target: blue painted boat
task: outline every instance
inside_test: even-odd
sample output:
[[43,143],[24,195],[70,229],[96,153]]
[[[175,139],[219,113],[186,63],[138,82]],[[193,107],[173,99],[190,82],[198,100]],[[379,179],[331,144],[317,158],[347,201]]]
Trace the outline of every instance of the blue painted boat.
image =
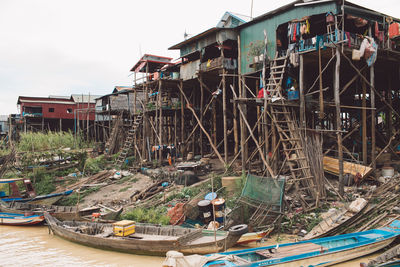
[[8,213],[0,212],[0,224],[3,225],[12,225],[16,226],[29,225],[33,225],[42,223],[44,220],[44,215],[26,214],[27,215],[22,214]]
[[[0,184],[8,184],[9,188],[9,196],[4,191],[0,191],[0,198],[5,202],[28,202],[31,204],[47,205],[51,205],[58,201],[59,199],[72,193],[74,190],[68,190],[63,192],[37,196],[32,184],[29,179],[19,178],[14,179],[1,179]],[[17,183],[18,182],[22,182],[25,188],[25,192],[21,192]]]
[[386,227],[367,231],[317,239],[277,245],[278,246],[270,246],[206,255],[206,257],[213,259],[202,266],[206,267],[225,266],[223,267],[244,266],[254,267],[259,266],[305,266],[328,266],[370,254],[383,248],[390,244],[396,237],[400,235],[400,221],[396,220]]

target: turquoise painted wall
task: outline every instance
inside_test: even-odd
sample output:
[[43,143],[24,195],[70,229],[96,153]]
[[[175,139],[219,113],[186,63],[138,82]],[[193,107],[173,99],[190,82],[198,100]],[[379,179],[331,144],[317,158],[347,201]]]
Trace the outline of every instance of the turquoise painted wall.
[[274,58],[276,49],[276,30],[278,26],[294,19],[300,19],[307,16],[326,13],[330,11],[336,14],[340,9],[335,2],[326,3],[306,6],[293,7],[292,9],[274,16],[242,28],[240,29],[241,53],[241,70],[242,74],[253,72],[255,69],[249,67],[249,64],[253,63],[253,58],[249,53],[250,47],[258,44],[262,46],[264,39],[264,28],[267,33],[268,42],[267,46],[268,50],[268,54],[271,59]]

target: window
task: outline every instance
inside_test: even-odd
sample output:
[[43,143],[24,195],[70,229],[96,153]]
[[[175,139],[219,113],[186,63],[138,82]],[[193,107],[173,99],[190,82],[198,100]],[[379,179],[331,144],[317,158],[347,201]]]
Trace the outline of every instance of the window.
[[49,108],[49,112],[54,112],[55,109],[53,108]]
[[70,108],[68,108],[67,111],[67,113],[72,113],[72,109]]

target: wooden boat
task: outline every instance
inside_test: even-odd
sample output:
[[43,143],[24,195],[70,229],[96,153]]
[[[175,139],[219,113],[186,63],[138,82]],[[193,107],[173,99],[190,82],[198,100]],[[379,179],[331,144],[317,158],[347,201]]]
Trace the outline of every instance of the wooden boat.
[[[0,191],[0,198],[5,202],[28,202],[32,204],[47,205],[51,205],[53,204],[63,197],[71,194],[74,190],[68,190],[63,192],[37,196],[30,179],[19,178],[17,179],[1,179],[0,184],[9,184],[9,190],[10,194],[6,195],[4,191]],[[22,182],[25,187],[25,191],[21,192],[16,182]]]
[[18,226],[25,225],[33,225],[42,223],[44,220],[44,216],[42,215],[29,214],[23,215],[25,214],[20,214],[8,213],[0,212],[0,224],[3,225],[20,225]]
[[255,242],[260,242],[265,238],[272,232],[274,228],[272,227],[266,230],[262,231],[254,232],[247,233],[242,235],[240,239],[238,240],[236,244],[239,245],[244,245]]
[[390,244],[396,237],[400,235],[400,221],[396,220],[390,226],[367,231],[317,239],[264,247],[227,252],[207,255],[201,257],[210,257],[210,259],[214,259],[201,266],[241,266],[243,265],[251,267],[256,266],[284,266],[288,267],[293,266],[328,266],[363,256],[379,250]]
[[135,233],[125,237],[115,236],[113,233],[113,224],[86,222],[66,221],[62,222],[53,217],[49,213],[45,213],[45,218],[48,225],[54,234],[70,241],[93,247],[110,250],[114,250],[129,253],[151,255],[165,255],[166,252],[172,249],[187,254],[204,254],[222,251],[233,246],[244,232],[247,231],[247,226],[242,228],[228,231],[216,231],[214,236],[214,231],[203,231],[202,229],[186,228],[175,226],[161,226],[145,224],[136,224]]
[[335,235],[338,230],[343,227],[355,221],[362,212],[367,206],[368,202],[362,198],[358,198],[352,202],[347,206],[340,209],[329,211],[326,213],[321,215],[324,219],[317,225],[308,233],[304,236],[302,240],[308,240],[322,237]]
[[29,202],[13,202],[7,203],[1,200],[0,201],[0,211],[3,212],[12,213],[23,214],[27,212],[31,212],[35,214],[43,215],[44,212],[48,212],[54,217],[60,220],[73,220],[84,221],[82,220],[91,221],[93,218],[93,214],[98,212],[99,216],[96,220],[103,222],[110,221],[114,221],[122,213],[123,209],[122,206],[119,210],[114,210],[107,207],[100,205],[98,208],[97,206],[80,209],[76,206],[67,206],[45,205],[32,204]]

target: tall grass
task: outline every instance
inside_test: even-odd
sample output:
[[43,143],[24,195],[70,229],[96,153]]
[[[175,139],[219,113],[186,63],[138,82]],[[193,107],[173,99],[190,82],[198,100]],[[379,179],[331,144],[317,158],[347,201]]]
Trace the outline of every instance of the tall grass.
[[[73,148],[75,143],[74,136],[71,132],[54,132],[48,131],[50,132],[44,133],[39,132],[35,133],[31,132],[27,133],[21,133],[20,140],[18,144],[18,151],[24,151],[28,152],[48,150],[55,149],[64,148],[68,147]],[[88,145],[81,140],[77,140],[77,144],[82,144],[83,147]]]

